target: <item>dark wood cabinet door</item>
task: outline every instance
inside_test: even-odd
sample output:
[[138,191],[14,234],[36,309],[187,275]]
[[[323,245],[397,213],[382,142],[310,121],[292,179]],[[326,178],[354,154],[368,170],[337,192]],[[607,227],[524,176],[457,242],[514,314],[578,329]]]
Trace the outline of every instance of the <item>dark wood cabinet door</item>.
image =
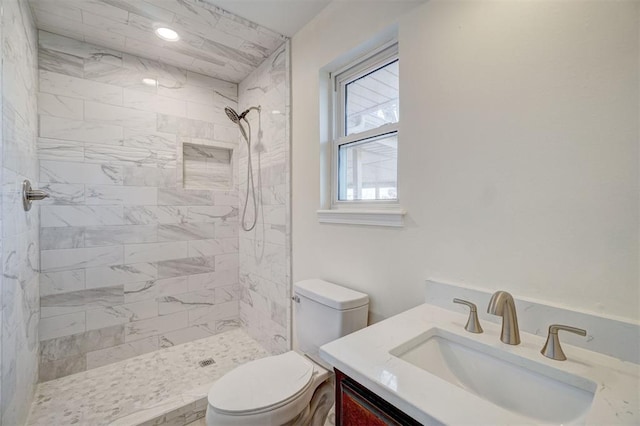
[[391,425],[406,426],[421,425],[416,421],[397,408],[390,404],[338,370],[335,370],[336,374],[336,426],[382,426]]

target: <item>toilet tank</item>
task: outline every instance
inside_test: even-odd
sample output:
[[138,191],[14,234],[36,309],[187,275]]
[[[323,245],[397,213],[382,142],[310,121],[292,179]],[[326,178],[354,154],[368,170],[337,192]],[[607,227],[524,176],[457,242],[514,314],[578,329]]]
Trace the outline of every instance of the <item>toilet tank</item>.
[[320,279],[309,279],[294,284],[294,300],[296,336],[299,350],[319,362],[318,349],[324,344],[363,328],[367,326],[369,300],[367,295]]

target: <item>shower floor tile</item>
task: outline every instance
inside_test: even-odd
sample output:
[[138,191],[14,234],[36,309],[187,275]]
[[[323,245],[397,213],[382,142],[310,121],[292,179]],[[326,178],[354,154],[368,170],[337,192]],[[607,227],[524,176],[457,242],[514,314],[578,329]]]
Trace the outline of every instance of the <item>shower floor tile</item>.
[[[168,348],[84,372],[39,384],[32,405],[28,425],[106,425],[185,424],[197,419],[195,412],[202,413],[206,407],[206,396],[212,383],[224,374],[239,365],[270,354],[241,329],[234,329],[211,337]],[[199,361],[213,357],[213,364],[201,368]]]

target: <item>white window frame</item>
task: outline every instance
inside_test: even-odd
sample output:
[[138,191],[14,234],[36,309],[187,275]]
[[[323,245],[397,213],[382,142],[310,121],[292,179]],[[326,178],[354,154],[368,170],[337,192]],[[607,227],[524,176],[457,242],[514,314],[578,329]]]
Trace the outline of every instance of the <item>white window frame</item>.
[[391,226],[403,226],[403,218],[406,213],[400,206],[398,197],[392,200],[339,200],[339,151],[341,146],[360,141],[372,140],[394,134],[399,138],[399,122],[385,124],[377,128],[345,136],[346,130],[345,116],[346,98],[346,85],[362,77],[399,59],[398,40],[392,40],[344,67],[333,72],[329,75],[333,97],[331,104],[331,124],[332,138],[331,147],[330,194],[331,200],[330,209],[317,211],[320,222]]
[[371,52],[366,59],[350,64],[344,68],[330,75],[333,86],[333,128],[331,188],[332,192],[332,208],[336,209],[345,208],[352,208],[357,206],[383,208],[390,205],[398,205],[398,199],[390,200],[339,200],[340,173],[339,166],[339,151],[341,146],[362,141],[370,140],[394,134],[398,135],[399,123],[389,123],[376,128],[345,136],[346,130],[345,114],[346,102],[346,86],[350,83],[399,59],[397,42],[393,41]]

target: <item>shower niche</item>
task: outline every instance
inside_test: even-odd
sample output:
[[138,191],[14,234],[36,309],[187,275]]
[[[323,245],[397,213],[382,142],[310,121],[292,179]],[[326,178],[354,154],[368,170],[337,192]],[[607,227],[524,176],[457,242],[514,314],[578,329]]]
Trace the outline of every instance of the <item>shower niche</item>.
[[234,183],[234,154],[235,148],[233,145],[220,142],[197,143],[192,141],[183,141],[179,146],[179,158],[181,162],[178,169],[178,179],[184,189],[205,190],[228,190],[233,189]]

